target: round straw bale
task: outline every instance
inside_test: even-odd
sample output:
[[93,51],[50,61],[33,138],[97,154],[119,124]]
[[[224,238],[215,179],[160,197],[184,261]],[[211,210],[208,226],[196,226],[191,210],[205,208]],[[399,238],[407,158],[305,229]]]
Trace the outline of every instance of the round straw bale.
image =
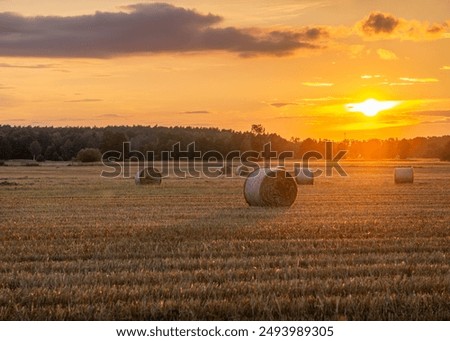
[[236,174],[237,176],[241,176],[245,177],[249,175],[251,170],[250,168],[244,165],[239,165],[236,169]]
[[138,185],[160,185],[162,181],[162,174],[155,168],[152,167],[148,167],[138,171],[135,176],[135,183]]
[[297,187],[294,179],[287,171],[278,169],[271,170],[270,168],[259,168],[249,174],[244,184],[244,196],[247,203],[251,206],[276,207],[289,207],[295,202],[297,194]]
[[394,181],[396,184],[403,183],[413,183],[414,179],[414,172],[412,167],[404,167],[400,168],[395,168],[394,171]]
[[297,184],[300,185],[313,185],[314,183],[314,174],[313,172],[308,169],[310,168],[299,167],[301,168],[295,168],[295,179]]

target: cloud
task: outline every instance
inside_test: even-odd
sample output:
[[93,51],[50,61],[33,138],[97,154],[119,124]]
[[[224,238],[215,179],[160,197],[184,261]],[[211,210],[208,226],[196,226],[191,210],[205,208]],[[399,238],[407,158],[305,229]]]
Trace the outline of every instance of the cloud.
[[324,82],[304,82],[302,83],[304,86],[313,87],[330,87],[334,85],[334,83]]
[[275,103],[271,103],[270,105],[274,107],[279,108],[292,105],[297,105],[297,103],[287,102],[277,102]]
[[410,114],[418,116],[428,116],[441,117],[445,117],[450,118],[450,110],[430,110],[426,111],[415,111],[410,113]]
[[399,24],[399,20],[391,15],[387,14],[379,13],[371,13],[368,18],[363,21],[361,26],[362,30],[365,34],[370,35],[384,33],[392,33]]
[[415,83],[407,82],[384,82],[380,83],[380,85],[397,86],[410,86],[414,84]]
[[13,89],[13,87],[4,85],[5,84],[0,84],[0,90],[11,89]]
[[83,98],[85,99],[69,100],[68,100],[64,102],[76,103],[93,102],[97,102],[102,101],[102,99],[92,98]]
[[381,75],[361,75],[361,79],[371,79],[380,78],[383,76]]
[[[35,69],[46,69],[55,67],[55,64],[24,64],[26,65],[20,64],[0,63],[0,67],[3,68],[16,68]],[[1,31],[0,32],[0,37],[1,37]],[[0,40],[1,41],[2,37]],[[1,13],[0,15],[1,17]]]
[[211,112],[204,110],[197,110],[195,111],[185,111],[181,113],[183,114],[208,114]]
[[95,117],[102,118],[120,118],[124,117],[124,116],[116,114],[100,114],[102,115],[98,115]]
[[450,124],[450,118],[444,118],[446,119],[441,119],[434,121],[423,121],[419,124]]
[[311,98],[302,98],[300,101],[302,102],[311,103],[319,102],[317,103],[324,102],[329,102],[340,103],[340,102],[349,100],[351,98],[345,97],[335,97],[327,96],[329,97]]
[[439,69],[442,70],[446,70],[446,71],[450,70],[450,66],[444,65],[446,66],[443,66]]
[[22,119],[16,118],[18,119],[9,119],[3,121],[5,122],[25,122],[26,120],[27,119]]
[[442,23],[435,23],[423,22],[415,20],[407,20],[402,18],[398,18],[391,14],[379,12],[374,12],[354,26],[357,32],[362,36],[372,40],[381,39],[419,40],[428,40],[449,38],[450,26],[450,20]]
[[399,81],[391,82],[387,81],[379,83],[380,85],[399,86],[410,86],[416,84],[426,84],[439,82],[439,80],[435,78],[417,78],[405,77],[401,77],[400,79],[399,77]]
[[95,14],[69,17],[47,16],[26,17],[8,12],[0,13],[0,56],[68,57],[102,58],[139,53],[153,53],[199,51],[214,50],[234,52],[246,57],[259,54],[286,55],[302,48],[312,49],[320,47],[315,42],[329,35],[325,28],[304,28],[298,31],[286,30],[272,30],[244,29],[233,27],[216,27],[223,21],[222,17],[211,14],[202,14],[192,10],[162,3],[127,5],[122,12],[96,12]]
[[398,57],[394,52],[389,50],[383,49],[379,48],[381,49],[377,49],[377,53],[380,58],[380,59],[385,60],[397,60],[398,58]]
[[416,78],[402,77],[398,79],[402,80],[401,81],[413,83],[434,83],[439,82],[439,80],[435,78]]

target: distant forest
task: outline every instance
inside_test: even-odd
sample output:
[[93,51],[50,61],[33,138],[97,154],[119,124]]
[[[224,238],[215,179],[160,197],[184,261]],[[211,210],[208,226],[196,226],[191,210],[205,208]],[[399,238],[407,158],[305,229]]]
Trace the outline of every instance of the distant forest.
[[[224,155],[236,150],[243,152],[250,150],[262,151],[265,144],[271,142],[273,150],[278,152],[287,151],[293,151],[296,159],[301,159],[305,152],[312,151],[323,153],[326,140],[319,140],[308,138],[303,140],[296,138],[287,140],[276,134],[267,133],[262,125],[253,125],[250,131],[244,132],[210,128],[144,126],[110,126],[102,128],[92,127],[40,127],[0,125],[0,160],[21,159],[28,159],[60,161],[74,160],[82,149],[97,150],[98,154],[113,150],[122,151],[123,142],[130,142],[131,150],[142,152],[153,151],[156,160],[161,159],[162,152],[172,151],[172,146],[179,141],[182,149],[194,141],[197,151],[203,152],[214,150]],[[385,140],[375,139],[361,141],[353,140],[345,140],[334,143],[334,152],[341,150],[347,150],[346,159],[384,159],[437,158],[450,161],[450,135],[438,137],[418,137],[411,139],[389,139]],[[132,152],[123,157],[127,158],[134,156]]]

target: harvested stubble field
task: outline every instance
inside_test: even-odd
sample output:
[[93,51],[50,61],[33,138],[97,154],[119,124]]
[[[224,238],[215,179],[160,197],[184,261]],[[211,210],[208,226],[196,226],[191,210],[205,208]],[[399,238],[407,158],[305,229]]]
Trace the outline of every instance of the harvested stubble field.
[[0,276],[0,319],[5,320],[369,320],[450,320],[450,164],[416,163],[414,184],[395,185],[393,181],[393,163],[350,163],[344,166],[350,177],[317,178],[314,186],[300,186],[296,203],[289,209],[248,208],[243,197],[243,179],[165,179],[160,187],[135,186],[133,179],[104,179],[99,176],[102,167],[0,167]]

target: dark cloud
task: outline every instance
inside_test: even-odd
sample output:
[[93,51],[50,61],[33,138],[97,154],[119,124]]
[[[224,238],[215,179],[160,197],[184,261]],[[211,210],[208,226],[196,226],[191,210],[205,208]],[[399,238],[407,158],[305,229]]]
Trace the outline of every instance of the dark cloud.
[[204,110],[198,110],[196,111],[187,111],[181,112],[184,114],[208,114],[211,112]]
[[291,105],[297,105],[297,103],[285,102],[277,102],[275,103],[271,103],[270,105],[275,107],[278,108]]
[[447,23],[445,23],[441,25],[437,24],[434,24],[430,26],[427,30],[427,32],[433,34],[437,34],[445,32],[448,28],[448,27]]
[[72,57],[93,57],[102,58],[135,53],[150,53],[218,50],[235,52],[245,56],[260,54],[282,55],[291,53],[297,49],[318,47],[310,42],[326,35],[325,29],[309,28],[300,32],[288,31],[273,31],[269,32],[231,27],[220,28],[215,26],[222,22],[222,17],[211,14],[201,14],[195,11],[161,3],[129,5],[121,12],[96,12],[95,14],[69,17],[46,16],[26,17],[8,12],[0,13],[0,56]]
[[362,22],[362,28],[363,32],[370,35],[374,34],[387,33],[392,33],[399,24],[399,21],[400,20],[389,14],[379,13],[371,13],[367,19]]
[[329,37],[329,33],[326,29],[322,28],[307,28],[309,29],[305,29],[302,33],[304,38],[308,40],[317,40],[323,38],[327,38]]

